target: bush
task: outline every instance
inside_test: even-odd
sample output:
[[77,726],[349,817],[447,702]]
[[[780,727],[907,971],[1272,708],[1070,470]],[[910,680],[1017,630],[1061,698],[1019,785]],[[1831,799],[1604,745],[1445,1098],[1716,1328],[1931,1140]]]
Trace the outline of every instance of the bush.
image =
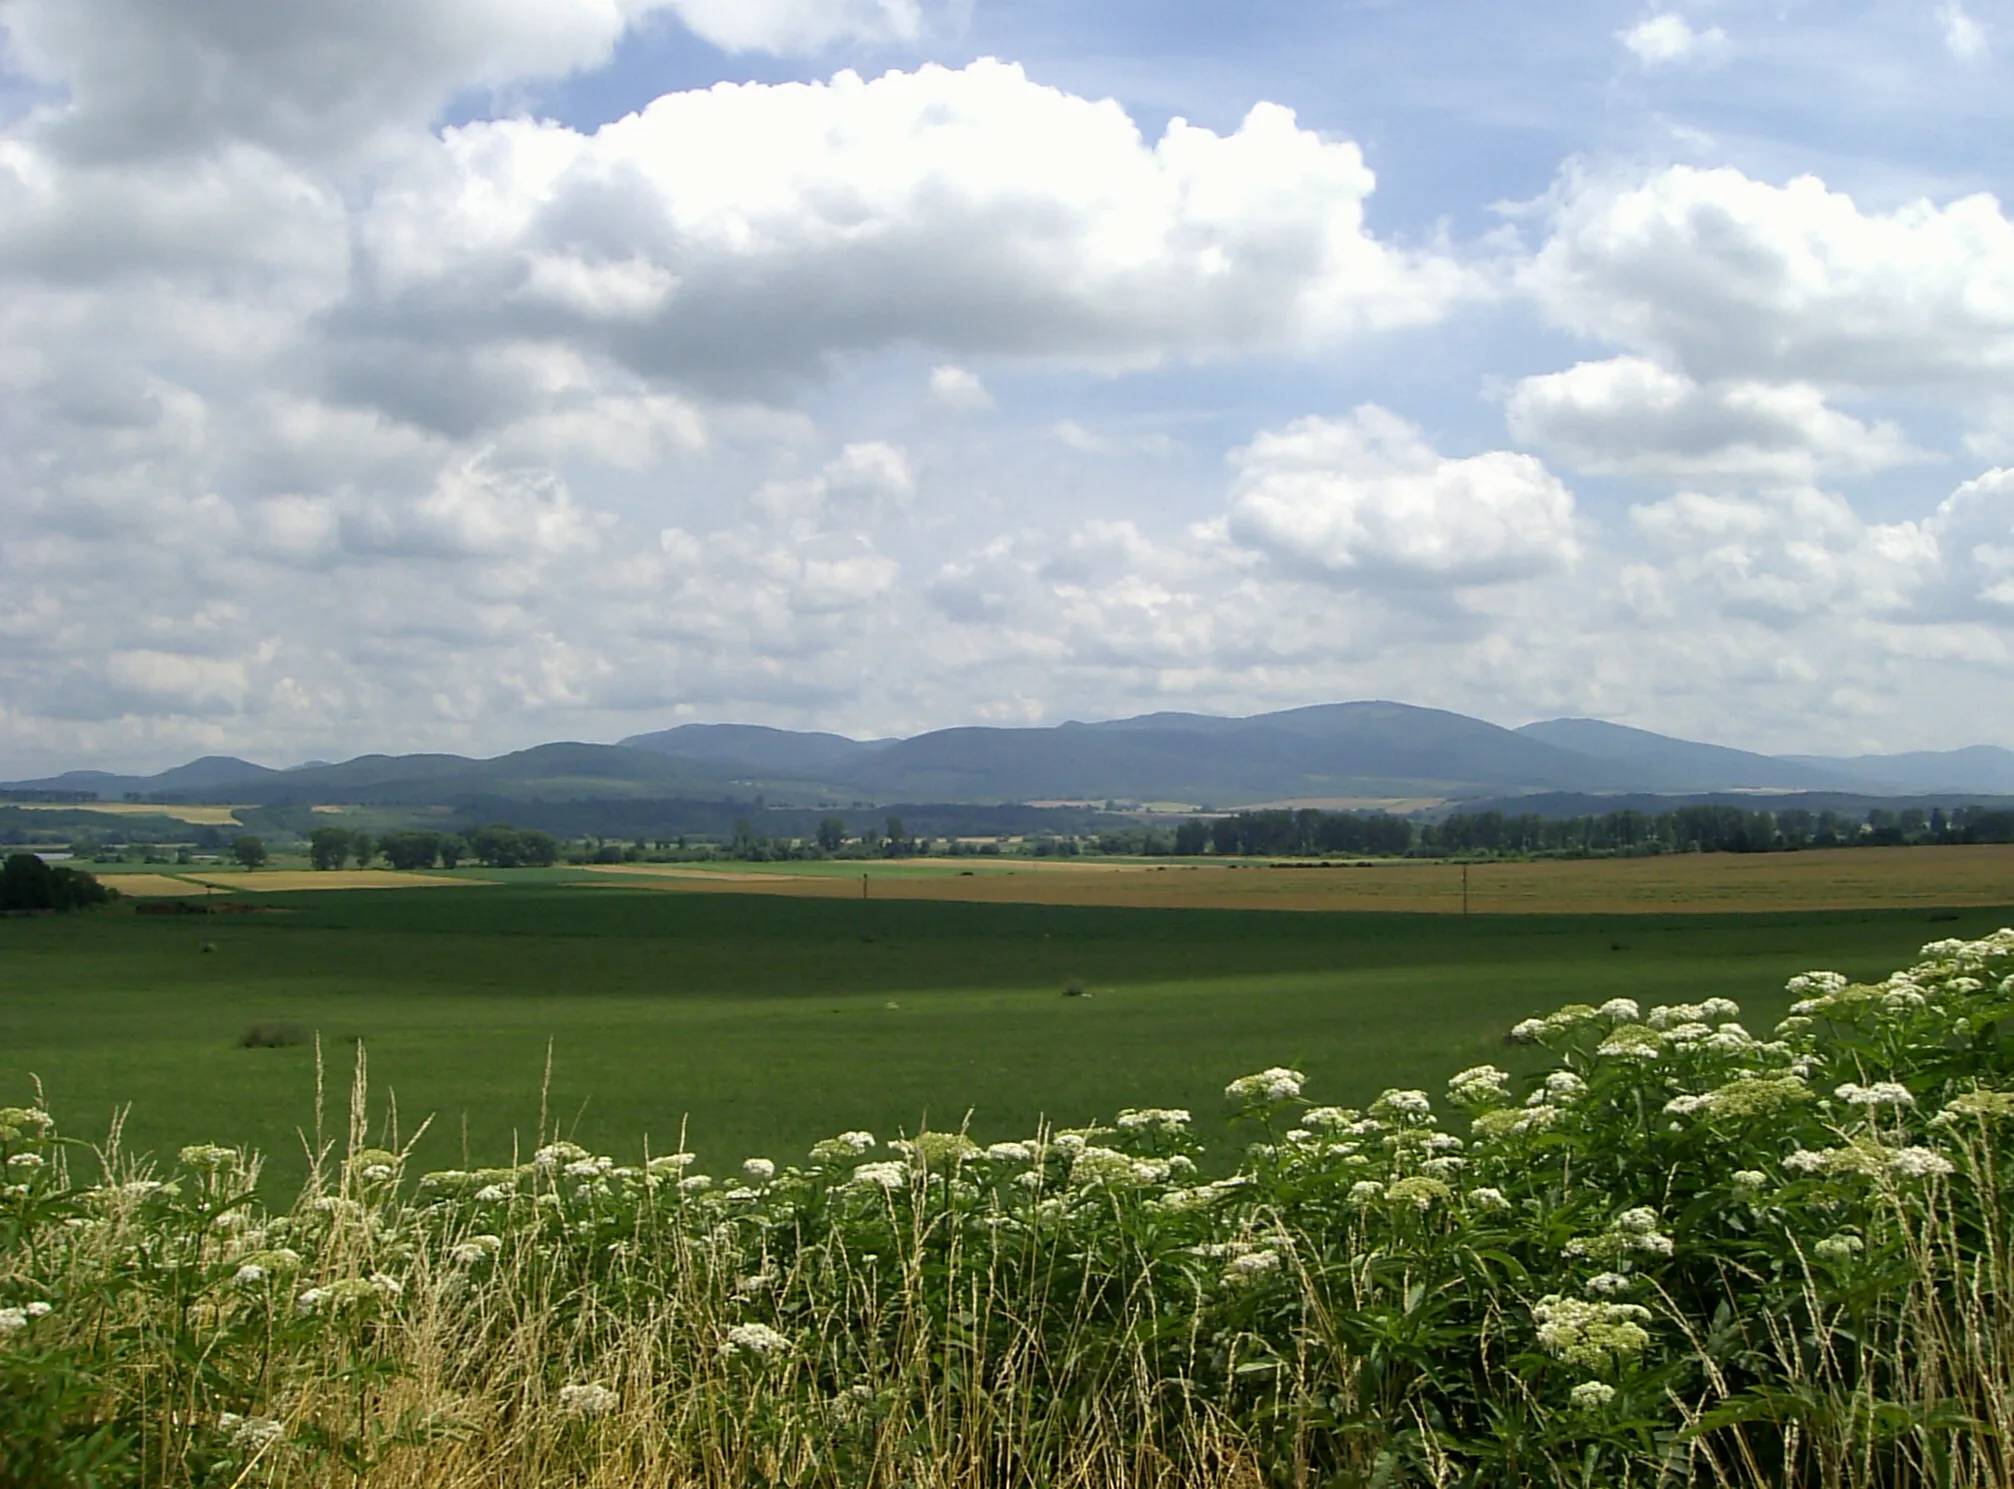
[[754,1159],[717,1181],[684,1152],[628,1167],[556,1139],[516,1166],[407,1176],[401,1154],[367,1147],[361,1059],[346,1157],[321,1167],[290,1213],[256,1206],[256,1160],[226,1147],[189,1147],[164,1181],[129,1163],[75,1183],[43,1113],[0,1110],[10,1208],[0,1217],[0,1361],[55,1360],[92,1390],[0,1396],[0,1440],[146,1442],[158,1483],[894,1485],[1147,1484],[2006,1485],[2014,1470],[2014,930],[1977,942],[1933,942],[1917,967],[1870,985],[1819,972],[1793,980],[1797,1010],[1766,1039],[1749,1034],[1726,999],[1645,1009],[1624,998],[1522,1022],[1513,1037],[1552,1052],[1552,1069],[1524,1086],[1488,1065],[1454,1075],[1443,1099],[1393,1089],[1362,1111],[1311,1104],[1300,1073],[1280,1067],[1232,1081],[1226,1097],[1255,1141],[1236,1172],[1206,1180],[1187,1111],[1123,1110],[1110,1123],[983,1146],[965,1132],[827,1138],[795,1166]]
[[304,1044],[308,1037],[305,1030],[292,1022],[278,1021],[254,1023],[239,1037],[239,1047],[248,1049],[292,1047]]

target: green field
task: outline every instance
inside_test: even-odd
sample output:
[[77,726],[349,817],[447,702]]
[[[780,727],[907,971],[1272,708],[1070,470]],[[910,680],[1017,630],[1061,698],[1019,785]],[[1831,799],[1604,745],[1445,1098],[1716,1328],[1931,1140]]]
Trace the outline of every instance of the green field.
[[[583,1143],[623,1158],[672,1148],[682,1126],[716,1173],[750,1152],[791,1159],[813,1138],[858,1125],[880,1132],[971,1122],[984,1139],[1025,1134],[1042,1118],[1075,1125],[1131,1104],[1191,1105],[1210,1133],[1226,1079],[1275,1062],[1303,1067],[1317,1099],[1361,1101],[1387,1085],[1436,1084],[1461,1065],[1510,1057],[1499,1036],[1517,1018],[1571,1001],[1737,998],[1758,1032],[1780,1015],[1784,977],[1816,965],[1869,976],[1905,963],[1928,938],[1980,934],[2013,918],[2007,910],[1822,912],[1739,916],[1432,916],[809,899],[726,893],[690,895],[522,883],[475,889],[262,895],[275,914],[177,918],[112,914],[0,922],[0,1102],[22,1101],[36,1076],[69,1134],[102,1137],[113,1109],[129,1105],[127,1149],[156,1151],[196,1140],[257,1143],[282,1180],[302,1170],[300,1131],[314,1128],[313,1048],[239,1048],[250,1024],[286,1020],[320,1034],[330,1073],[329,1121],[339,1123],[354,1041],[366,1046],[377,1110],[393,1092],[404,1131],[432,1113],[425,1162],[504,1160],[535,1137],[549,1041],[551,1121]],[[1089,996],[1061,995],[1074,978]]]

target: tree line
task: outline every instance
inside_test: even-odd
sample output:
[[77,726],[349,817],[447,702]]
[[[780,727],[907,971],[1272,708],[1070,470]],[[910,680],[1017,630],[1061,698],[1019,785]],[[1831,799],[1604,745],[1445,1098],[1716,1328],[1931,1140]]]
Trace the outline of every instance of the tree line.
[[2014,843],[2014,808],[1989,807],[1873,809],[1863,815],[1839,810],[1749,810],[1734,806],[1694,805],[1657,813],[1628,810],[1571,817],[1486,812],[1453,814],[1437,822],[1418,822],[1386,814],[1273,809],[1191,820],[1177,826],[1170,846],[1174,855],[1307,856],[1435,856],[1478,853],[1528,855],[1634,855],[1681,852],[1778,852],[1814,848],[1939,843]]
[[358,867],[369,867],[378,857],[395,870],[454,869],[467,859],[494,868],[548,867],[559,861],[561,847],[557,839],[543,831],[518,829],[500,822],[461,833],[415,830],[393,831],[374,836],[367,831],[329,826],[313,828],[308,835],[309,860],[316,870],[336,870],[353,863]]

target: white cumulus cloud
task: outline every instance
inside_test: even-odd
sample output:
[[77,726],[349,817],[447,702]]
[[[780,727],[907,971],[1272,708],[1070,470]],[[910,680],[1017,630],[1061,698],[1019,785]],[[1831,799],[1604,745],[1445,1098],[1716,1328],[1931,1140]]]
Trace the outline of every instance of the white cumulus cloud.
[[1333,578],[1446,586],[1480,585],[1533,577],[1573,562],[1579,551],[1572,494],[1530,455],[1498,450],[1462,459],[1441,456],[1414,426],[1377,406],[1365,405],[1343,420],[1309,417],[1261,435],[1232,455],[1236,471],[1227,530],[1235,540]]
[[1506,407],[1509,428],[1518,439],[1549,447],[1576,470],[1676,482],[1720,481],[1809,483],[1822,474],[1863,474],[1921,458],[1892,421],[1863,422],[1828,405],[1823,391],[1807,383],[1769,384],[1747,380],[1704,385],[1642,357],[1624,356],[1521,380]]
[[1698,60],[1718,54],[1726,47],[1726,34],[1717,26],[1697,31],[1683,15],[1667,12],[1648,17],[1617,35],[1617,39],[1647,67]]
[[404,362],[404,342],[422,341],[430,354],[512,340],[565,340],[644,374],[718,386],[815,369],[830,354],[912,341],[950,351],[1026,354],[1106,367],[1319,343],[1358,331],[1432,322],[1479,282],[1443,254],[1397,250],[1368,231],[1363,208],[1375,182],[1356,146],[1301,129],[1288,109],[1261,104],[1228,136],[1175,120],[1151,146],[1122,108],[1033,83],[1017,66],[988,62],[812,84],[730,85],[668,96],[591,134],[522,119],[459,126],[380,192],[359,223],[367,296],[347,308],[342,324],[359,346],[387,348],[377,362]]
[[933,368],[929,381],[929,399],[934,406],[952,413],[974,413],[990,411],[995,407],[995,401],[979,376],[964,367],[946,364]]
[[1776,187],[1734,169],[1679,166],[1637,180],[1570,175],[1561,188],[1549,236],[1521,277],[1558,325],[1660,358],[1700,380],[1748,379],[1869,387],[1958,385],[2014,375],[2014,226],[1993,196],[1973,195],[1943,205],[1921,200],[1884,212],[1863,210],[1850,196],[1809,175]]

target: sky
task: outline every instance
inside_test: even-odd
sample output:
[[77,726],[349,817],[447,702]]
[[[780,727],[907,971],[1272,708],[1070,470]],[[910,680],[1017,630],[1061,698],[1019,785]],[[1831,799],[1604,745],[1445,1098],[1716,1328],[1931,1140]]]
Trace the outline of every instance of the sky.
[[960,724],[1041,724],[1171,709],[1231,714],[1379,696],[1515,723],[1583,715],[1759,750],[1848,753],[2014,742],[2014,160],[2014,5],[1974,0],[1489,4],[1474,0],[270,0],[11,0],[0,8],[0,779],[84,767],[149,770],[217,751],[275,764],[419,749],[478,754],[718,720],[886,736]]

